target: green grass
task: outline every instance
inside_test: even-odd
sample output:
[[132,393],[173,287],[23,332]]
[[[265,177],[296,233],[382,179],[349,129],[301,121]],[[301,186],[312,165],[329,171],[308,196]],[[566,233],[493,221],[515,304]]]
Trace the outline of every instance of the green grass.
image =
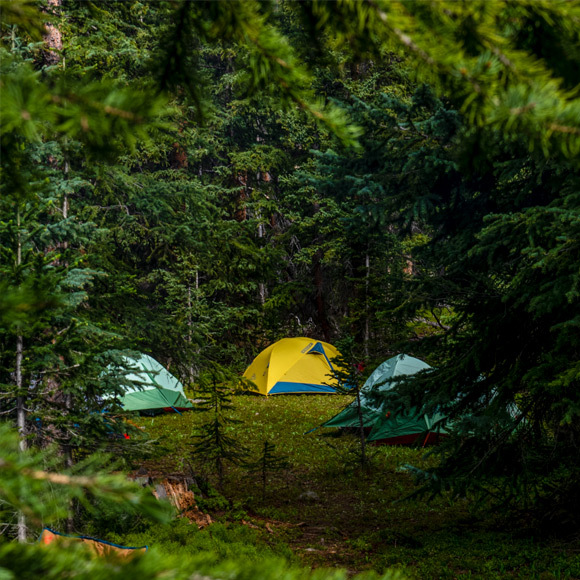
[[[257,527],[254,542],[280,546],[288,545],[299,562],[309,566],[338,566],[351,571],[401,569],[411,578],[536,579],[580,579],[580,558],[577,545],[561,546],[554,542],[535,540],[498,516],[474,514],[471,505],[464,501],[453,502],[443,497],[428,503],[421,501],[400,501],[414,489],[410,476],[398,468],[406,462],[425,467],[436,459],[427,457],[424,450],[401,447],[370,447],[371,469],[363,474],[356,462],[357,439],[352,436],[338,436],[335,429],[319,429],[307,435],[303,434],[340,410],[351,399],[343,396],[279,396],[267,398],[255,396],[239,395],[234,397],[235,415],[242,423],[227,427],[232,435],[258,455],[265,439],[276,444],[276,451],[288,456],[291,468],[270,476],[266,497],[263,502],[259,476],[234,466],[228,467],[223,494],[229,501],[229,508],[221,501],[206,500],[205,507],[221,522],[242,521]],[[179,472],[193,466],[195,473],[212,478],[211,468],[190,458],[191,436],[196,426],[204,420],[203,414],[192,412],[181,415],[171,414],[138,420],[150,436],[159,439],[162,449],[157,458],[147,461],[147,467],[160,474]],[[301,494],[314,491],[319,500],[309,500]],[[277,553],[289,557],[281,547]]]

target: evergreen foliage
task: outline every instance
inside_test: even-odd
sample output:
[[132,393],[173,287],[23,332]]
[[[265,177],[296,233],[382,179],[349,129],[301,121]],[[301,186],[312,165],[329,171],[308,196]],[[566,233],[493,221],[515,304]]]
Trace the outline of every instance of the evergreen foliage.
[[246,462],[244,466],[250,473],[260,473],[262,482],[262,501],[265,501],[268,479],[268,475],[273,472],[287,469],[290,465],[287,460],[287,456],[279,455],[275,454],[276,445],[265,440],[260,457],[256,460]]
[[[574,521],[580,480],[577,447],[579,413],[578,259],[580,116],[578,92],[580,9],[578,1],[532,1],[414,2],[375,0],[245,2],[52,2],[50,7],[27,1],[3,2],[0,17],[0,413],[18,423],[22,445],[57,443],[69,464],[99,447],[132,450],[111,436],[116,415],[101,414],[104,399],[118,392],[123,380],[102,371],[130,349],[151,352],[191,387],[209,388],[205,405],[212,417],[199,434],[194,453],[214,465],[221,483],[225,461],[241,462],[245,453],[227,433],[228,396],[221,385],[243,368],[264,345],[282,336],[355,337],[365,361],[382,360],[408,338],[438,369],[401,387],[400,405],[442,410],[454,422],[454,434],[440,449],[441,463],[418,476],[430,491],[477,492],[502,504],[538,508],[543,521]],[[62,34],[62,48],[50,45],[46,23]]]
[[39,533],[41,525],[57,525],[66,517],[72,498],[81,503],[90,515],[97,499],[110,511],[140,513],[159,521],[167,521],[170,512],[165,505],[159,503],[151,495],[129,481],[123,476],[109,474],[114,469],[109,456],[94,455],[75,465],[73,469],[63,469],[63,461],[54,446],[41,451],[33,450],[22,452],[19,448],[19,435],[6,425],[0,425],[0,438],[2,445],[2,455],[0,463],[0,473],[2,489],[1,511],[10,528],[15,528],[15,514],[18,510],[25,515],[29,523],[31,535],[34,531]]
[[[410,100],[389,95],[372,103],[357,103],[359,124],[368,128],[361,140],[362,153],[321,154],[316,171],[336,188],[337,176],[347,185],[365,184],[376,200],[384,190],[383,205],[362,209],[371,219],[374,214],[408,237],[412,271],[400,276],[390,269],[391,312],[404,320],[430,320],[440,331],[422,340],[419,348],[437,363],[438,370],[403,389],[402,405],[419,405],[426,411],[442,409],[457,421],[454,438],[439,448],[444,460],[425,477],[433,490],[453,489],[461,496],[474,489],[498,501],[522,506],[537,505],[546,518],[558,520],[575,493],[577,465],[574,452],[576,405],[575,275],[571,264],[577,261],[572,233],[576,203],[578,134],[577,98],[574,91],[573,71],[577,69],[577,3],[403,3],[367,4],[368,17],[364,25],[369,37],[381,39],[385,47],[403,46],[421,79],[429,81],[444,98],[439,102],[429,89],[419,87]],[[325,3],[314,4],[316,19],[330,18]],[[372,154],[381,154],[367,172],[360,163]],[[341,3],[331,17],[350,9],[349,3]],[[567,485],[557,483],[565,471]],[[441,312],[451,313],[442,324]]]
[[192,450],[192,456],[211,466],[217,476],[219,489],[223,489],[226,462],[238,465],[244,462],[248,453],[247,449],[228,433],[228,425],[240,422],[228,413],[233,410],[231,395],[231,385],[232,377],[217,365],[200,377],[200,398],[196,404],[195,411],[204,413],[210,416],[197,428],[197,432],[193,436],[195,440]]
[[[150,549],[144,554],[130,559],[98,558],[81,545],[59,546],[28,545],[5,542],[0,544],[0,572],[5,579],[42,577],[58,579],[67,576],[86,579],[141,577],[148,580],[162,576],[176,580],[191,578],[202,575],[206,578],[223,578],[224,574],[231,578],[248,579],[257,577],[269,579],[287,578],[291,580],[323,579],[344,580],[347,572],[332,570],[319,570],[313,573],[309,570],[290,565],[285,559],[268,554],[256,558],[246,546],[245,559],[231,549],[243,545],[243,535],[248,535],[247,528],[237,534],[228,533],[224,526],[215,526],[215,540],[194,553],[172,553],[169,546],[165,544],[165,550]],[[31,521],[48,524],[64,514],[72,496],[90,506],[89,495],[109,504],[147,514],[158,521],[166,521],[169,511],[148,492],[129,482],[123,476],[96,474],[95,469],[102,469],[102,463],[94,458],[89,463],[77,467],[74,474],[45,470],[47,453],[20,452],[18,434],[0,425],[0,446],[2,453],[0,464],[0,487],[3,491],[2,517],[15,508],[25,511]],[[168,535],[174,544],[189,539],[192,533],[191,525],[175,523]],[[369,577],[385,580],[402,580],[403,576],[396,572],[389,572],[380,576],[374,574]]]

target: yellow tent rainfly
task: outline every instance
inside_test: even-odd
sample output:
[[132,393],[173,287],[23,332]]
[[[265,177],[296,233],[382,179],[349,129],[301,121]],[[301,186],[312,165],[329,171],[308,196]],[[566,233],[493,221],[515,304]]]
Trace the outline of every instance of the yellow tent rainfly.
[[268,347],[256,357],[245,372],[244,377],[256,384],[258,394],[266,395],[288,393],[334,393],[337,380],[333,375],[334,369],[332,359],[340,355],[337,349],[330,344],[305,337],[283,339]]

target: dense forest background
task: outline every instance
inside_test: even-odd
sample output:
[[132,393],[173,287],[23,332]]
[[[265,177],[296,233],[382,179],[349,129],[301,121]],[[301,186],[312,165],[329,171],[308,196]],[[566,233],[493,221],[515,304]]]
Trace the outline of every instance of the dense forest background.
[[233,382],[262,348],[285,336],[308,336],[348,347],[349,363],[363,361],[369,371],[389,356],[404,351],[425,359],[437,369],[404,387],[399,406],[444,410],[454,427],[435,466],[415,472],[422,491],[470,497],[534,514],[544,526],[576,528],[580,511],[579,414],[579,202],[580,100],[578,96],[580,5],[576,2],[410,2],[352,1],[138,2],[51,0],[44,2],[2,2],[1,41],[0,354],[1,414],[19,428],[19,450],[56,445],[68,471],[105,446],[120,454],[146,453],[142,440],[121,445],[108,436],[116,416],[99,413],[106,398],[121,392],[124,376],[114,369],[124,353],[149,352],[195,392],[208,372]]

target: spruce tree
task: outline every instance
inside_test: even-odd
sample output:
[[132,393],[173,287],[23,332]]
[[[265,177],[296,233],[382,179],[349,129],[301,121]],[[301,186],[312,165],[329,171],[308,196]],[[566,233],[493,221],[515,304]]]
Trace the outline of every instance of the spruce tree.
[[234,410],[231,397],[232,385],[232,376],[219,366],[215,365],[201,377],[199,382],[200,390],[198,394],[201,398],[196,404],[195,411],[203,413],[203,422],[195,428],[193,437],[195,441],[192,448],[192,456],[211,466],[217,476],[219,489],[223,490],[226,463],[237,465],[243,465],[248,455],[248,450],[228,433],[228,427],[234,424],[239,424],[240,421],[230,416],[228,412]]
[[287,456],[276,454],[276,445],[265,440],[263,446],[260,456],[254,461],[248,461],[243,466],[251,473],[255,473],[260,474],[262,485],[262,501],[265,501],[269,474],[286,469],[291,465],[287,460]]

